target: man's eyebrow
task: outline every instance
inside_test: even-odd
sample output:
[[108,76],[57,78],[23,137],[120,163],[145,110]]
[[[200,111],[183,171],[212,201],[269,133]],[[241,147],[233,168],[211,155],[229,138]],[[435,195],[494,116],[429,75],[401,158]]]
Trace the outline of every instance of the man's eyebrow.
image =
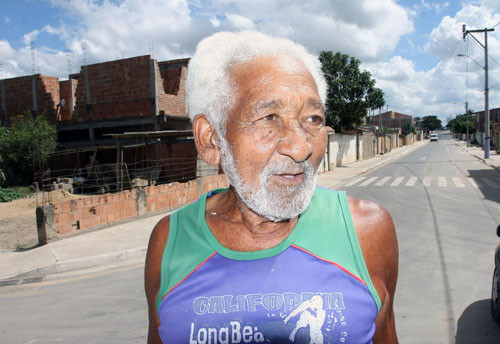
[[309,98],[306,103],[307,105],[307,106],[322,110],[324,111],[324,106],[322,102],[317,100],[318,99]]
[[284,102],[281,100],[262,100],[256,104],[255,109],[257,112],[259,111],[271,109],[276,109],[281,108],[284,106]]

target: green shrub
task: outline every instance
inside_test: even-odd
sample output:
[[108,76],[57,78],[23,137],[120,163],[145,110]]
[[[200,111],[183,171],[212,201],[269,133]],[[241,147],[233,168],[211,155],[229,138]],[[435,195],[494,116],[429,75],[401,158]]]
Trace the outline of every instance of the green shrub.
[[0,202],[9,202],[16,199],[25,198],[31,195],[32,193],[29,187],[18,187],[4,188],[0,187]]
[[57,143],[55,126],[50,124],[43,115],[34,119],[30,113],[12,118],[12,128],[0,127],[0,140],[1,164],[0,168],[5,175],[5,184],[9,186],[30,185],[34,180],[34,171],[39,169],[41,165],[45,162],[49,154],[55,150]]

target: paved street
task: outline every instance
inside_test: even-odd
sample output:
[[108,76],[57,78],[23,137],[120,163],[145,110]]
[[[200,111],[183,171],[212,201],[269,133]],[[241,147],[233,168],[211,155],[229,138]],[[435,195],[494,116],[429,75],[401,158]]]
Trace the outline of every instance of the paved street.
[[500,173],[472,157],[441,134],[439,141],[430,143],[400,159],[359,178],[355,178],[339,187],[355,197],[374,200],[388,209],[394,218],[400,244],[400,273],[395,305],[398,331],[401,343],[454,343],[456,334],[456,343],[498,343],[500,339],[500,326],[491,320],[489,309],[494,250],[499,240],[495,234],[496,227],[500,222]]
[[[387,208],[393,216],[397,229],[400,247],[400,273],[395,305],[398,331],[401,343],[497,343],[500,336],[500,326],[492,321],[489,312],[489,302],[494,250],[499,240],[495,235],[495,229],[500,220],[500,172],[482,163],[449,140],[445,134],[440,134],[439,142],[426,143],[416,150],[369,173],[348,180],[335,188],[346,190],[355,197],[373,200]],[[108,266],[25,280],[23,284],[0,287],[0,309],[5,310],[0,318],[0,338],[7,343],[145,343],[147,322],[145,297],[143,291],[143,264],[140,258],[120,266]]]
[[126,266],[108,266],[102,269],[91,269],[70,273],[48,276],[42,279],[26,280],[26,284],[15,286],[0,287],[0,343],[26,343],[41,344],[64,343],[86,344],[91,343],[145,343],[147,336],[147,313],[143,285],[143,264],[142,260],[128,261]]

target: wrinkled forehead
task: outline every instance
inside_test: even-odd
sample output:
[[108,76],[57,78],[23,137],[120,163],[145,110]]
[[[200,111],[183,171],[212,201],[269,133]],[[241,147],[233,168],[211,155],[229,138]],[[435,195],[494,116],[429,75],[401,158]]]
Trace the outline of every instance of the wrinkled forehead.
[[318,93],[317,86],[314,79],[309,71],[301,61],[293,57],[285,55],[269,55],[256,57],[246,62],[235,65],[230,69],[230,77],[235,91],[234,95],[237,101],[243,98],[253,98],[255,96],[267,98],[273,90],[286,88],[298,92],[296,93],[306,92],[321,101]]

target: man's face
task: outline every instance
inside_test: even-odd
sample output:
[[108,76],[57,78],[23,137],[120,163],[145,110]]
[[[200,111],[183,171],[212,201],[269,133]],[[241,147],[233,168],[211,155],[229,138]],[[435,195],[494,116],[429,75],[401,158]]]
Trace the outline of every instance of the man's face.
[[267,56],[255,58],[246,63],[231,68],[231,76],[235,86],[237,99],[226,123],[226,139],[221,139],[222,167],[241,200],[256,213],[272,221],[280,221],[297,216],[307,208],[314,191],[317,169],[325,152],[327,138],[324,123],[324,110],[313,78],[301,62],[288,56]]

